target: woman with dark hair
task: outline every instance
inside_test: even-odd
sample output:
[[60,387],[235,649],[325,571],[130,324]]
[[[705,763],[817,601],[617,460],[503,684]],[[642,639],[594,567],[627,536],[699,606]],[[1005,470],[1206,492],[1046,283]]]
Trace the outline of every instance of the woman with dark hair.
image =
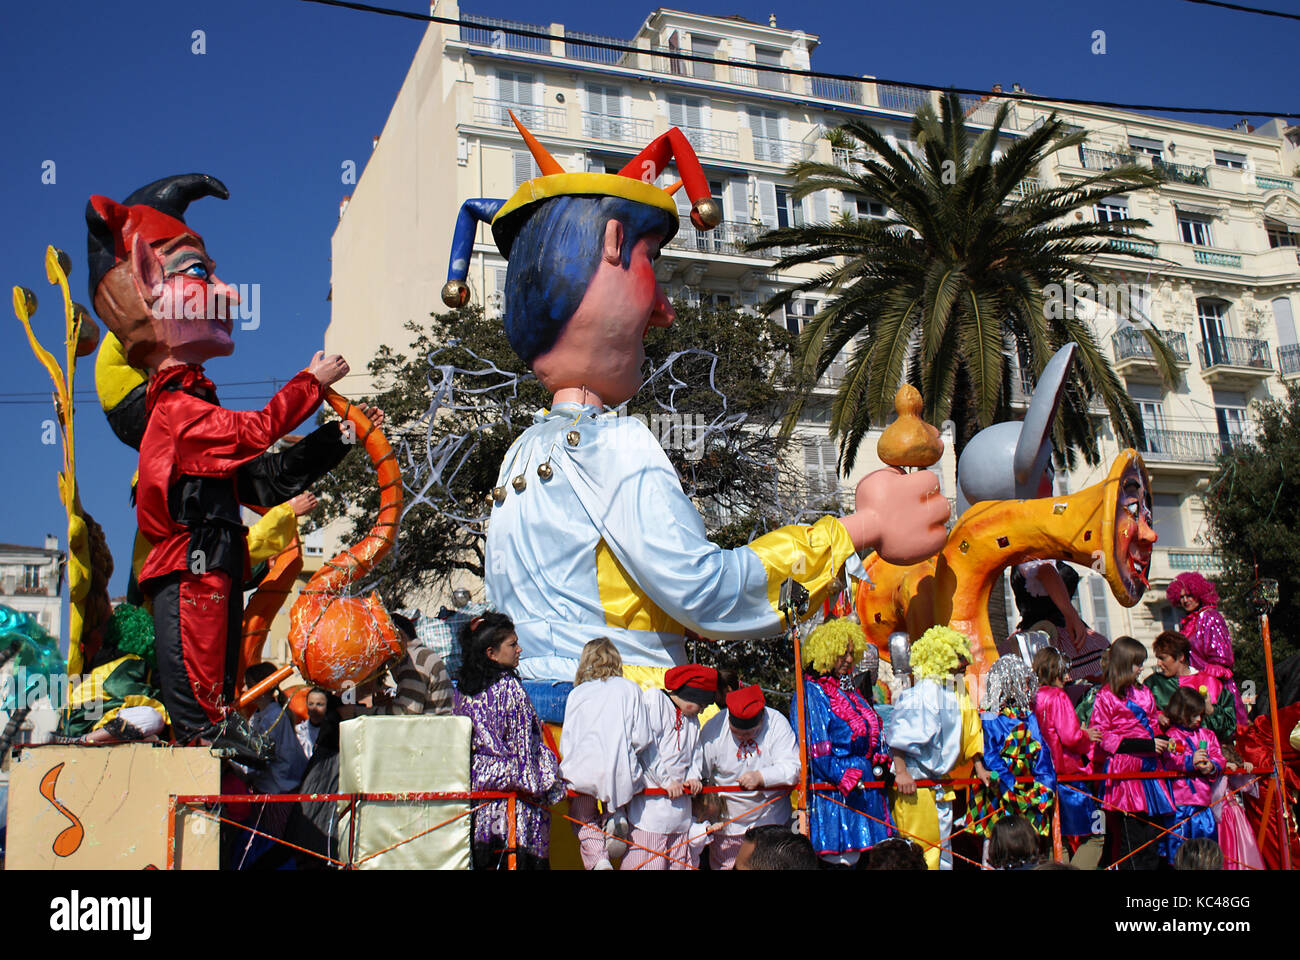
[[1008,815],[998,820],[990,829],[989,866],[995,870],[1015,870],[1032,869],[1040,863],[1038,837],[1030,821],[1018,815]]
[[1179,574],[1168,586],[1166,595],[1171,604],[1185,612],[1179,630],[1188,640],[1191,665],[1198,670],[1217,678],[1233,691],[1236,724],[1247,724],[1249,719],[1233,678],[1234,655],[1231,636],[1227,624],[1217,608],[1219,598],[1214,584],[1198,573],[1192,571]]
[[[521,794],[516,803],[516,825],[517,865],[519,869],[547,869],[550,821],[549,807],[565,795],[557,759],[544,742],[541,722],[515,672],[521,651],[512,620],[504,614],[488,612],[467,622],[458,639],[463,655],[453,713],[473,720],[471,789],[475,791],[517,791]],[[507,862],[507,800],[490,801],[472,814],[472,853],[474,869],[503,869]]]

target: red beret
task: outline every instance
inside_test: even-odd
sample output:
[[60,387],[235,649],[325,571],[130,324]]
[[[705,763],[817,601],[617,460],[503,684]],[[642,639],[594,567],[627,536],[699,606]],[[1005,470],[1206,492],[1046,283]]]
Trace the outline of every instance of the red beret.
[[669,669],[665,676],[665,688],[671,691],[685,687],[690,687],[707,691],[717,691],[717,671],[713,668],[695,664],[688,664]]
[[732,692],[726,698],[727,707],[730,717],[734,720],[751,720],[761,715],[765,706],[765,699],[759,685],[752,685]]

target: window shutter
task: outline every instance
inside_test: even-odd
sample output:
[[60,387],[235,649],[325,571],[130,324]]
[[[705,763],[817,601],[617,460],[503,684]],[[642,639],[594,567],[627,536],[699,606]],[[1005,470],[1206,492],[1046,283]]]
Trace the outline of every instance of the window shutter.
[[540,176],[540,171],[528,150],[512,150],[514,186],[516,190],[525,182]]
[[770,181],[758,181],[759,212],[760,220],[765,226],[775,227],[777,223],[776,189],[774,183]]
[[1093,608],[1093,615],[1090,627],[1104,636],[1111,636],[1106,596],[1109,591],[1104,577],[1091,573],[1089,577]]
[[730,199],[729,219],[742,223],[750,223],[752,215],[750,209],[747,184],[745,180],[736,179],[731,181],[729,189]]

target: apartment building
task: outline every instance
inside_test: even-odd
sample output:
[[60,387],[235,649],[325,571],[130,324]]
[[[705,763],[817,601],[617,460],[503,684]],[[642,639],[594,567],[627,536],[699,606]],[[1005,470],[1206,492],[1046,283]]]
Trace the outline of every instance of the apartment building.
[[46,536],[44,546],[39,547],[13,544],[0,544],[0,603],[15,610],[31,614],[38,624],[57,640],[61,638],[63,567],[65,555],[59,547],[58,538],[52,534]]
[[[848,160],[825,136],[850,116],[866,120],[895,142],[907,144],[914,109],[937,95],[883,83],[809,77],[819,37],[777,25],[658,8],[630,39],[580,33],[571,25],[514,23],[463,11],[451,1],[437,5],[438,15],[471,21],[472,27],[429,25],[360,181],[342,204],[333,242],[332,317],[325,345],[360,362],[383,343],[405,346],[403,323],[443,309],[439,299],[456,211],[466,197],[505,197],[538,172],[508,117],[512,110],[568,171],[614,171],[671,124],[682,128],[697,151],[725,217],[717,229],[703,234],[690,225],[686,198],[678,191],[682,226],[659,260],[658,271],[671,296],[699,304],[728,304],[795,331],[818,309],[816,297],[799,298],[781,315],[765,318],[757,310],[774,293],[812,275],[808,267],[777,273],[773,253],[745,253],[743,241],[772,227],[830,220],[846,212],[862,217],[889,216],[878,201],[827,191],[795,202],[787,166],[801,159]],[[1181,361],[1182,379],[1164,386],[1128,311],[1097,310],[1093,321],[1143,410],[1160,537],[1150,602],[1126,612],[1111,600],[1100,578],[1089,575],[1079,593],[1083,614],[1109,634],[1124,632],[1149,640],[1165,618],[1162,586],[1180,569],[1214,570],[1214,557],[1205,549],[1199,497],[1218,451],[1250,431],[1250,403],[1280,393],[1284,378],[1300,375],[1292,306],[1300,280],[1295,131],[1275,122],[1259,130],[1227,130],[1107,110],[1063,106],[1067,121],[1090,132],[1087,147],[1056,158],[1037,180],[1056,185],[1138,156],[1169,174],[1166,186],[1096,206],[1095,217],[1142,216],[1154,223],[1141,245],[1160,257],[1154,263],[1125,256],[1125,243],[1097,261],[1119,282],[1143,290],[1136,318],[1165,332]],[[846,498],[859,477],[880,465],[869,438],[848,476],[836,475],[836,448],[826,435],[830,399],[844,368],[837,362],[826,374],[802,426],[801,469],[812,493],[838,489]],[[486,228],[480,226],[468,280],[476,302],[499,313],[506,268]],[[1049,110],[1035,104],[1013,103],[1003,133],[1010,141],[1042,121]],[[1002,99],[968,96],[962,101],[969,125],[987,127]],[[956,497],[951,451],[937,468],[946,496]],[[1023,407],[1033,382],[1016,368],[1012,405]],[[1072,491],[1099,479],[1099,472],[1082,470],[1059,481]],[[1108,457],[1117,447],[1096,407]],[[580,40],[634,47],[634,52],[583,45]],[[519,36],[502,28],[527,29],[544,37]]]

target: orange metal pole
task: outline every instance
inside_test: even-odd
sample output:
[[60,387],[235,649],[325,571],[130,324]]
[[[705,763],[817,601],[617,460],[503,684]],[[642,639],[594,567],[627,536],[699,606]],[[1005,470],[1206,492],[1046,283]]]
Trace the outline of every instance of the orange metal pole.
[[807,733],[805,709],[805,685],[803,675],[801,651],[797,624],[793,618],[792,608],[787,608],[785,613],[794,647],[795,677],[795,686],[798,726],[798,738],[800,765],[800,777],[798,787],[794,794],[794,810],[800,832],[806,836],[810,836],[808,812],[808,776]]
[[1061,785],[1058,781],[1058,788],[1056,802],[1053,809],[1052,824],[1053,852],[1055,861],[1059,863],[1064,862],[1063,846],[1060,819],[1060,789]]
[[1272,736],[1273,764],[1273,777],[1277,787],[1277,812],[1280,834],[1282,870],[1291,870],[1290,839],[1288,831],[1287,814],[1288,799],[1282,761],[1280,732],[1278,715],[1279,707],[1276,692],[1269,620],[1267,612],[1261,614],[1261,628],[1264,650],[1269,699]]
[[516,822],[516,809],[517,799],[513,792],[507,799],[507,856],[508,870],[513,871],[517,869],[516,856],[517,829]]
[[177,803],[175,795],[169,795],[168,806],[167,841],[165,867],[169,871],[174,870],[175,858],[175,823]]

